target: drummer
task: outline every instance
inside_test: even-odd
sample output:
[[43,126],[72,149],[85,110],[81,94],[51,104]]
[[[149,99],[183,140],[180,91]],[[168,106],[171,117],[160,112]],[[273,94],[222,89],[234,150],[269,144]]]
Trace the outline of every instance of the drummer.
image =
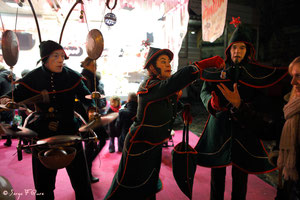
[[[43,102],[35,103],[36,112],[30,116],[26,127],[38,133],[38,139],[46,138],[57,135],[75,135],[78,131],[80,124],[74,116],[74,103],[75,95],[87,108],[91,108],[95,106],[93,100],[87,99],[84,96],[91,94],[83,82],[80,74],[65,66],[64,62],[68,57],[60,44],[50,40],[40,43],[40,54],[42,65],[28,73],[26,76],[19,80],[13,94],[15,102],[19,102],[39,94],[44,90],[48,90],[50,102]],[[83,150],[82,143],[78,143],[74,145],[77,151],[76,156],[70,165],[66,167],[72,186],[75,191],[76,199],[92,200],[93,196],[86,161]],[[39,160],[37,155],[38,149],[33,149],[32,163],[34,183],[37,192],[36,199],[54,199],[54,193],[57,170],[52,170],[45,167]],[[12,93],[8,93],[0,99],[1,103],[4,104],[10,100]]]

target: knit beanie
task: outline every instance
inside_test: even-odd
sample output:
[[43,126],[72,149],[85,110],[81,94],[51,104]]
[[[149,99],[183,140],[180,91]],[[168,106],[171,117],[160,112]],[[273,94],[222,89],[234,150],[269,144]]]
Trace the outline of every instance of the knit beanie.
[[[61,45],[51,40],[47,40],[49,41],[45,41],[41,42],[39,46],[40,50],[40,56],[43,63],[45,63],[49,57],[51,53],[57,50],[64,50],[63,48]],[[66,55],[65,51],[64,51],[65,55],[65,59],[66,59],[70,58]]]

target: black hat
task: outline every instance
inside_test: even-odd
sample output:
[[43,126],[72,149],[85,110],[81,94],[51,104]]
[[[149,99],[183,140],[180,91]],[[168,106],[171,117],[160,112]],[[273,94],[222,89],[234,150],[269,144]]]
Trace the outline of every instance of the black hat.
[[242,42],[246,44],[247,48],[247,55],[248,55],[250,60],[254,61],[255,60],[254,56],[255,54],[255,50],[253,45],[250,39],[251,38],[250,35],[249,36],[251,30],[250,30],[244,25],[239,24],[233,33],[230,39],[228,44],[229,44],[225,51],[226,57],[225,61],[226,60],[227,60],[229,56],[230,59],[230,47],[235,43]]
[[[45,63],[52,52],[58,50],[64,50],[62,46],[59,44],[51,40],[47,40],[49,41],[45,41],[41,42],[39,46],[40,50],[40,55],[41,59],[39,60],[42,60],[44,64]],[[65,55],[65,59],[68,59],[69,58],[64,51]]]
[[173,54],[169,49],[162,49],[150,47],[147,57],[144,67],[144,69],[148,68],[151,62],[157,58],[159,56],[165,54],[171,59],[169,60],[172,60],[174,55]]
[[[229,41],[229,45],[225,51],[225,57],[226,55],[225,61],[230,64],[231,56],[230,51],[231,46],[235,43],[241,42],[245,43],[247,50],[244,60],[243,66],[240,70],[239,76],[237,81],[241,84],[248,86],[246,87],[259,88],[266,88],[270,87],[274,85],[284,78],[287,74],[287,67],[277,67],[262,65],[256,62],[254,57],[255,53],[255,50],[251,41],[250,32],[251,34],[251,29],[243,24],[239,24],[233,33]],[[230,75],[231,68],[229,64],[226,70],[214,69],[212,68],[204,70],[201,74],[200,79],[209,82],[224,82],[231,81],[229,76],[225,75],[225,79],[223,75],[224,71],[226,75],[227,71]]]

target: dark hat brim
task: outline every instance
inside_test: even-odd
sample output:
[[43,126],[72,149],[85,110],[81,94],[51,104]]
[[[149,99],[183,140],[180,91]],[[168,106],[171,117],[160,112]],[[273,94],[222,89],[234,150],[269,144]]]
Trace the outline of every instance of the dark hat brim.
[[168,49],[162,49],[160,50],[159,50],[152,55],[148,60],[144,66],[144,69],[148,68],[151,62],[158,57],[158,56],[166,54],[164,55],[167,55],[170,59],[170,61],[173,60],[174,55],[173,52]]

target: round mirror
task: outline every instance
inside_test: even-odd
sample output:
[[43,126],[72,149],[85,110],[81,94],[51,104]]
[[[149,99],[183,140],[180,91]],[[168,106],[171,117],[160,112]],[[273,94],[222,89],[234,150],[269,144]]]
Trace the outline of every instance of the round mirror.
[[6,30],[2,35],[2,51],[3,57],[5,61],[8,66],[12,67],[17,63],[19,55],[19,42],[17,36],[14,32],[10,30]]
[[97,59],[101,56],[104,46],[104,42],[102,34],[98,29],[94,29],[90,31],[89,32],[87,36],[86,43],[86,50],[89,58],[96,60]]

